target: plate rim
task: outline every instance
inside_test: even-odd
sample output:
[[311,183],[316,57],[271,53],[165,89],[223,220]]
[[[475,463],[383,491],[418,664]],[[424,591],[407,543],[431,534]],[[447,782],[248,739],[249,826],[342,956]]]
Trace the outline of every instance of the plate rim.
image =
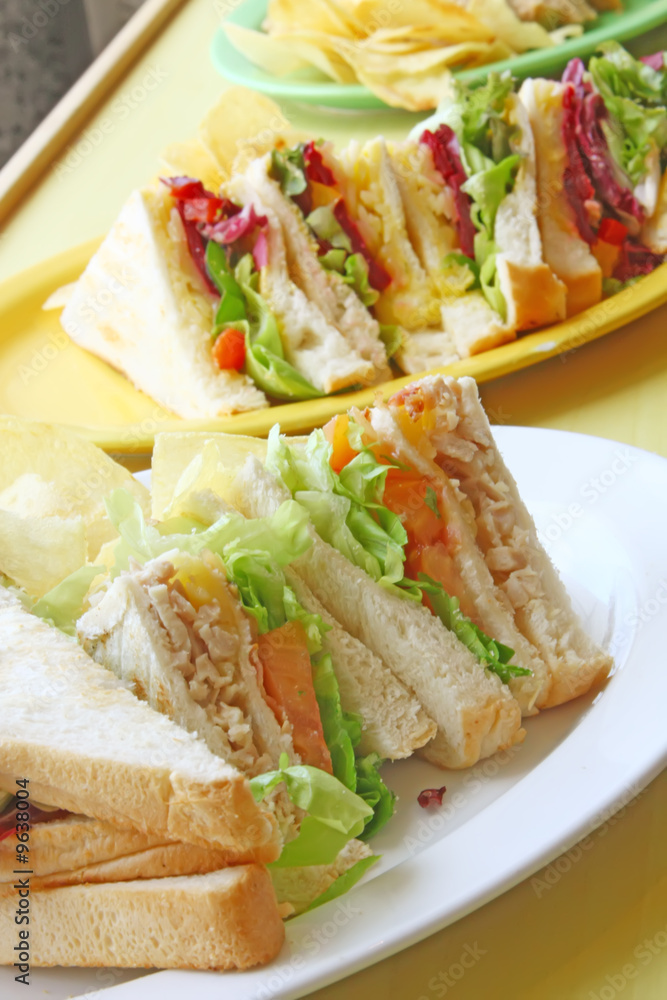
[[[405,109],[389,105],[362,84],[343,84],[335,81],[307,82],[265,74],[254,80],[249,73],[259,70],[228,41],[223,25],[219,25],[213,37],[210,46],[210,57],[214,67],[219,74],[233,83],[251,88],[276,98],[349,110],[368,110],[386,109],[405,112]],[[562,68],[569,59],[592,54],[599,43],[609,40],[627,41],[647,32],[664,23],[667,16],[667,0],[647,0],[640,8],[618,14],[621,28],[613,21],[583,32],[581,36],[569,39],[550,49],[529,50],[516,56],[480,67],[456,72],[455,76],[465,82],[481,82],[488,72],[509,70],[521,80],[539,69],[545,53],[550,53],[547,75],[551,76]],[[266,12],[267,0],[241,0],[224,20],[243,26],[259,27]],[[223,59],[232,52],[239,62],[249,68],[226,70]]]
[[[166,431],[219,431],[265,437],[273,423],[279,422],[287,433],[299,433],[325,423],[332,416],[350,407],[371,405],[378,395],[385,398],[427,374],[471,375],[480,385],[559,355],[564,355],[632,322],[667,303],[667,261],[650,274],[644,276],[635,284],[558,324],[524,334],[509,343],[455,363],[412,375],[403,375],[371,388],[319,399],[286,403],[229,417],[189,420],[176,417],[159,424],[152,420],[102,426],[63,423],[57,419],[40,421],[64,425],[109,453],[131,457],[148,456],[152,450],[156,433]],[[3,330],[2,318],[18,307],[23,300],[39,296],[43,302],[54,288],[77,279],[103,238],[98,237],[66,249],[0,282],[0,361],[3,342],[17,336],[9,322]]]
[[[472,824],[487,825],[498,818],[516,820],[514,799],[530,798],[531,786],[570,755],[574,745],[588,741],[598,756],[565,773],[563,803],[551,784],[546,799],[546,818],[540,810],[532,810],[533,820],[547,827],[552,813],[564,824],[545,843],[507,868],[494,885],[481,886],[446,916],[437,906],[403,932],[391,933],[367,950],[358,949],[344,968],[335,950],[309,978],[301,977],[292,962],[321,918],[334,913],[337,900],[288,923],[288,943],[279,960],[254,971],[227,973],[224,980],[226,1000],[289,1000],[327,986],[404,950],[493,900],[540,869],[608,820],[612,814],[633,799],[667,765],[667,734],[662,726],[658,737],[651,731],[659,750],[650,756],[641,743],[633,761],[620,767],[613,753],[607,760],[605,738],[612,743],[616,735],[602,719],[602,705],[628,709],[624,693],[630,665],[654,635],[662,635],[667,617],[667,603],[652,621],[639,644],[637,631],[625,662],[605,691],[610,697],[598,698],[565,738],[539,763],[496,799],[447,836],[373,879],[359,883],[344,899],[353,899],[364,914],[364,907],[390,904],[390,883],[397,882],[397,873],[410,867],[430,888],[438,858],[464,839]],[[493,428],[501,453],[508,442],[532,439],[540,444],[546,436],[563,443],[555,461],[566,459],[574,442],[608,456],[620,446],[659,471],[653,486],[657,495],[667,483],[667,458],[622,442],[574,431],[508,425]],[[148,981],[159,975],[163,1000],[175,1000],[182,995],[186,972],[163,970],[148,974]],[[146,988],[141,978],[110,988],[110,994],[122,1000],[143,1000],[152,993],[157,981]],[[563,821],[559,807],[571,808],[573,787],[596,796],[585,812]],[[197,983],[199,1000],[212,1000],[219,995],[220,981],[218,973],[199,973]],[[650,668],[667,695],[667,679],[653,656]],[[562,499],[568,499],[578,484],[567,475]],[[597,783],[599,766],[603,767],[609,783],[601,789]],[[269,984],[288,966],[292,974],[283,973],[282,987]],[[520,828],[510,828],[511,837],[526,835]],[[499,823],[493,830],[504,836],[508,831]],[[522,494],[531,502],[524,479]],[[602,742],[592,739],[597,731],[602,732]],[[658,720],[658,708],[650,718]],[[96,992],[79,995],[92,998]],[[634,687],[638,698],[641,686]],[[667,551],[667,538],[662,546]]]

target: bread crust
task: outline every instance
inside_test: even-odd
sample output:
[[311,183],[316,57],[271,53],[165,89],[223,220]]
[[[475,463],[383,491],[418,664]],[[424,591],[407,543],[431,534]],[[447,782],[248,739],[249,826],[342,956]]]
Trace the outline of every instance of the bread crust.
[[[230,851],[212,850],[188,844],[175,843],[145,848],[134,853],[114,857],[81,867],[53,871],[49,874],[32,876],[30,882],[31,893],[43,889],[63,887],[72,885],[109,883],[207,873],[253,860]],[[16,876],[10,875],[8,880],[0,882],[0,898],[12,893],[12,880]]]
[[27,777],[35,800],[150,834],[203,846],[239,850],[256,849],[262,860],[279,855],[280,839],[274,818],[254,801],[248,782],[240,773],[211,754],[205,744],[135,698],[114,675],[95,664],[72,640],[25,610],[12,594],[0,587],[0,628],[4,643],[0,653],[0,694],[3,705],[3,729],[0,735],[0,788],[14,792],[16,776]]
[[[245,969],[269,961],[277,955],[284,940],[284,929],[268,871],[256,864],[223,869],[209,874],[100,884],[89,884],[38,890],[31,893],[30,963],[35,967],[64,966],[140,968]],[[14,963],[16,895],[0,898],[0,964]]]
[[189,258],[183,228],[166,187],[161,185],[132,192],[101,246],[87,266],[61,316],[61,326],[74,342],[124,373],[140,389],[169,410],[184,418],[206,418],[266,407],[269,402],[247,375],[218,369],[210,353],[215,301]]

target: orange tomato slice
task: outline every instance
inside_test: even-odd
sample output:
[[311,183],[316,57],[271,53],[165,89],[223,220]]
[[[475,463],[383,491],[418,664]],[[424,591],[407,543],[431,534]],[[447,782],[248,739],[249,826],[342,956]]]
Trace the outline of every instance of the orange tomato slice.
[[281,627],[258,637],[258,655],[262,667],[264,687],[269,698],[287,718],[292,726],[294,746],[303,763],[319,768],[332,774],[333,770],[330,754],[324,738],[318,703],[316,699],[312,678],[312,671],[305,630],[301,622],[288,622]]

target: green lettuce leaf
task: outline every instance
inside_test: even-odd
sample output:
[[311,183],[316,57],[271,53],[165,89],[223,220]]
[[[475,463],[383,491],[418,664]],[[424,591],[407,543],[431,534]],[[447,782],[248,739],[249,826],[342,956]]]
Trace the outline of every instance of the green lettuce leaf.
[[332,449],[321,430],[313,431],[303,449],[288,445],[276,427],[270,431],[266,465],[281,478],[294,497],[308,512],[318,534],[382,585],[390,587],[403,580],[404,548],[407,537],[399,517],[385,508],[381,502],[385,479],[390,466],[379,463],[371,451],[365,448],[338,476],[331,468],[329,461]]
[[456,97],[461,104],[460,115],[460,143],[466,147],[465,152],[474,157],[473,149],[477,150],[493,162],[499,163],[510,154],[514,129],[504,119],[507,98],[513,90],[514,82],[509,73],[500,74],[491,72],[482,86],[474,88],[458,83]]
[[498,248],[494,240],[489,239],[487,231],[476,233],[474,244],[475,248],[475,255],[480,264],[479,275],[480,286],[485,297],[493,309],[499,313],[504,321],[507,317],[507,305],[500,287],[499,277],[496,266],[496,256]]
[[247,315],[243,292],[230,269],[225,248],[213,240],[209,240],[205,252],[205,259],[207,271],[213,282],[220,293],[221,299],[216,312],[214,333],[216,334],[227,325],[235,323],[240,320],[247,320]]
[[[492,238],[496,215],[501,202],[514,185],[516,171],[520,162],[520,155],[514,154],[507,157],[497,164],[490,160],[485,167],[472,174],[462,186],[462,190],[470,196],[473,202],[471,213],[474,223],[479,231],[484,231]],[[476,254],[476,260],[480,263]]]
[[348,718],[342,709],[339,690],[330,655],[326,654],[313,661],[313,684],[319,708],[325,741],[330,752],[334,776],[351,791],[355,791],[357,784],[354,749],[355,744],[352,735],[360,737],[361,725],[360,717]]
[[279,566],[286,566],[310,547],[311,541],[307,515],[295,501],[285,501],[273,515],[266,518],[246,519],[236,511],[226,513],[208,527],[194,519],[178,517],[155,525],[146,523],[141,506],[127,490],[120,488],[113,491],[105,500],[105,506],[110,520],[121,537],[114,550],[115,565],[111,571],[112,578],[128,566],[130,556],[142,563],[174,549],[197,556],[205,547],[219,554],[226,565],[247,551],[258,552],[271,559]]
[[532,671],[511,664],[510,660],[514,654],[514,650],[491,638],[460,611],[459,599],[449,596],[441,585],[425,574],[420,574],[420,583],[423,589],[429,596],[434,611],[443,623],[476,657],[486,667],[498,675],[503,683],[508,683],[512,677],[530,675]]
[[389,324],[379,324],[380,333],[380,337],[385,347],[387,358],[391,358],[402,348],[404,341],[404,335],[400,326]]
[[634,58],[616,42],[610,41],[599,46],[602,55],[590,58],[589,72],[595,86],[600,93],[612,120],[604,125],[611,153],[618,165],[636,186],[647,173],[646,159],[656,147],[662,152],[667,146],[667,72],[658,71]]
[[320,397],[323,393],[310,384],[284,357],[284,351],[277,321],[263,298],[256,289],[257,275],[252,273],[252,257],[248,254],[236,265],[234,277],[243,294],[247,319],[246,323],[233,323],[236,327],[244,331],[246,342],[245,370],[259,388],[277,399],[308,399]]
[[315,209],[306,217],[306,222],[320,240],[327,241],[332,247],[351,252],[351,241],[338,222],[330,205],[326,205]]
[[347,251],[340,249],[331,249],[318,257],[322,266],[328,270],[336,271],[341,274],[345,274],[345,263],[347,256]]
[[368,276],[369,272],[367,263],[361,254],[352,254],[345,260],[344,275],[344,281],[351,286],[364,305],[368,308],[376,303],[379,297],[379,292],[370,285]]
[[[449,630],[454,632],[484,665],[498,674],[506,684],[509,678],[531,672],[508,663],[514,651],[489,637],[460,612],[458,599],[448,596],[441,584],[422,574],[417,582],[404,576],[405,550],[408,538],[400,517],[383,506],[382,501],[387,474],[391,466],[380,464],[371,449],[365,448],[337,475],[329,464],[332,448],[321,430],[312,432],[305,445],[288,444],[275,426],[269,434],[266,464],[268,469],[281,478],[297,502],[306,509],[318,535],[335,548],[382,586],[416,602],[422,602],[424,593],[428,594],[434,611]],[[359,430],[351,420],[347,435],[353,448],[362,446]]]
[[460,252],[450,252],[442,259],[441,266],[447,285],[449,293],[453,295],[463,295],[470,290],[480,287],[480,267],[476,259],[474,260]]
[[84,600],[94,578],[105,571],[105,566],[83,566],[68,576],[48,592],[33,605],[32,611],[35,615],[53,623],[61,631],[73,637],[76,633],[76,622],[82,613]]
[[307,189],[307,184],[303,154],[303,145],[299,144],[295,148],[281,151],[274,148],[271,153],[271,159],[270,176],[279,182],[283,194],[289,196],[301,194]]
[[279,769],[250,779],[250,785],[255,801],[260,802],[277,785],[284,781],[289,799],[308,814],[302,822],[299,835],[284,847],[280,857],[273,865],[285,867],[332,863],[344,845],[362,832],[366,823],[373,815],[373,808],[333,776],[316,768],[305,765],[288,766],[288,755],[282,755]]
[[396,796],[385,785],[379,773],[379,769],[383,762],[376,753],[372,753],[363,758],[357,758],[357,779],[356,792],[373,810],[373,816],[366,824],[360,839],[367,840],[374,836],[387,822],[393,814],[395,806]]
[[367,870],[380,860],[380,856],[374,855],[359,860],[349,869],[340,876],[321,894],[308,906],[307,910],[312,910],[346,893],[363,877]]

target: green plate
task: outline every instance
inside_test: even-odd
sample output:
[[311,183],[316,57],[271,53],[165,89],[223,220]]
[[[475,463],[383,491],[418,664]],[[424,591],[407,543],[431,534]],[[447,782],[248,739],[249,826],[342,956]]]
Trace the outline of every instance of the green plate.
[[[601,42],[610,39],[621,41],[633,38],[667,22],[667,0],[625,0],[623,13],[608,12],[601,14],[583,35],[550,49],[534,50],[512,58],[456,74],[467,82],[484,80],[490,69],[499,70],[510,69],[519,79],[534,75],[546,76],[558,74],[572,57],[588,57]],[[221,27],[215,34],[211,48],[211,55],[214,66],[228,80],[257,90],[277,98],[355,110],[383,108],[387,105],[362,85],[337,84],[315,70],[279,77],[268,74],[252,64],[231,45]],[[259,30],[266,14],[267,0],[245,0],[227,17],[228,22]]]

